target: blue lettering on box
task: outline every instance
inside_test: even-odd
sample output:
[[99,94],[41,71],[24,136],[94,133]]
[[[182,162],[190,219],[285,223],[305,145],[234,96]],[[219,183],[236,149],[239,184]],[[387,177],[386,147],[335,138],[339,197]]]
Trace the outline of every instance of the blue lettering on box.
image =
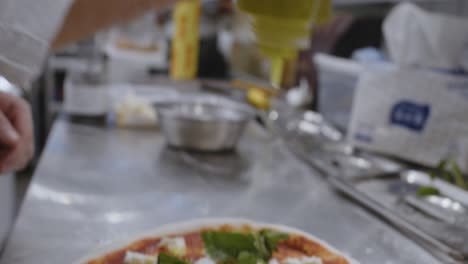
[[373,140],[372,136],[368,135],[369,134],[359,133],[355,133],[356,134],[354,136],[355,140],[367,143],[372,143],[373,141]]
[[409,101],[401,101],[393,106],[391,113],[390,119],[390,123],[393,125],[401,126],[413,131],[419,132],[423,131],[430,116],[431,112],[430,105],[423,104],[419,104]]

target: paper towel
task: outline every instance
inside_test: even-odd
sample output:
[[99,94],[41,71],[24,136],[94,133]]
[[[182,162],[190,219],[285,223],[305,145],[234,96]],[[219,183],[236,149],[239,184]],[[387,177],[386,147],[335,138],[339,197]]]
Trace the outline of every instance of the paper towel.
[[387,47],[391,59],[397,64],[405,66],[420,66],[428,68],[453,69],[468,68],[468,20],[457,17],[442,15],[428,12],[423,10],[411,3],[403,3],[396,6],[390,13],[384,22],[383,29]]

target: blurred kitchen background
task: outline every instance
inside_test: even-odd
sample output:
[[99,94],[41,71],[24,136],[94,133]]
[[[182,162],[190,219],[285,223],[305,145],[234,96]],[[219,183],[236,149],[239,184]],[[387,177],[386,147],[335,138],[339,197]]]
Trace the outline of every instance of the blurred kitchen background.
[[[148,14],[131,22],[99,33],[88,39],[50,54],[41,78],[37,80],[27,96],[30,100],[33,108],[36,140],[36,159],[26,171],[22,172],[19,182],[19,197],[23,194],[35,165],[47,141],[47,137],[54,120],[59,116],[67,113],[82,116],[100,116],[109,109],[108,102],[98,90],[88,91],[73,86],[73,82],[84,76],[92,78],[94,82],[110,82],[123,89],[115,93],[126,93],[122,85],[126,83],[149,83],[155,79],[170,82],[167,76],[170,65],[171,41],[174,30],[171,10],[167,10]],[[334,15],[331,21],[317,29],[313,30],[309,49],[302,51],[297,65],[293,86],[302,87],[288,97],[292,104],[321,112],[339,127],[345,129],[347,125],[352,94],[352,89],[348,90],[349,82],[355,84],[357,76],[356,68],[352,61],[353,54],[359,50],[365,58],[367,48],[385,51],[382,26],[385,17],[395,4],[406,1],[390,0],[333,0]],[[201,40],[197,78],[224,80],[239,79],[268,84],[270,65],[269,60],[262,56],[255,45],[255,39],[245,15],[236,9],[230,0],[204,1],[200,25],[200,36]],[[468,15],[468,2],[464,0],[415,0],[406,2],[412,2],[426,10],[450,15],[463,16]],[[336,92],[343,101],[330,103],[335,97]],[[326,54],[332,57],[320,56],[313,61],[316,53]],[[380,55],[368,50],[367,55],[371,57]],[[11,85],[3,79],[1,85],[7,87]],[[327,91],[327,85],[333,87]]]
[[[196,45],[185,51],[179,50],[178,30],[174,17],[174,9],[160,10],[98,33],[90,38],[52,53],[48,57],[42,75],[24,95],[31,102],[34,118],[36,145],[35,158],[28,168],[17,174],[17,202],[19,206],[47,145],[49,134],[58,120],[64,120],[57,131],[57,146],[68,146],[66,140],[60,137],[65,123],[82,122],[104,129],[157,130],[159,118],[153,104],[175,97],[176,91],[200,91],[232,96],[238,101],[246,102],[257,111],[256,122],[269,129],[269,121],[277,121],[286,116],[285,125],[278,121],[283,138],[297,156],[325,174],[354,177],[358,175],[396,173],[410,183],[417,176],[412,169],[424,171],[424,184],[418,184],[417,189],[422,195],[437,194],[446,190],[443,184],[433,188],[428,171],[435,169],[448,179],[450,192],[460,199],[449,205],[467,204],[468,177],[468,132],[466,116],[467,104],[463,101],[466,97],[468,60],[468,0],[332,0],[332,10],[324,9],[310,29],[310,38],[301,45],[297,58],[277,64],[260,51],[250,24],[251,18],[238,10],[234,1],[228,0],[202,1],[200,23],[186,23],[200,30],[194,37]],[[334,187],[359,201],[358,182],[352,189],[332,176],[330,181]],[[11,91],[12,85],[0,77],[0,88]],[[302,114],[288,116],[282,104]],[[64,178],[57,186],[73,185]],[[48,183],[47,172],[38,179]],[[417,208],[421,204],[411,204],[412,200],[406,202]],[[431,216],[438,219],[438,210]],[[329,142],[333,149],[327,149]]]
[[[65,110],[66,88],[66,80],[75,74],[90,73],[113,83],[143,82],[147,79],[168,76],[170,60],[170,43],[174,27],[170,11],[150,14],[131,22],[97,34],[91,38],[50,54],[44,73],[36,83],[29,96],[33,103],[37,143],[37,155],[39,155],[46,141],[50,126],[55,118]],[[310,44],[310,51],[299,66],[296,84],[299,85],[300,78],[307,78],[311,90],[320,90],[317,75],[317,65],[313,65],[313,53],[319,52],[350,60],[354,51],[368,47],[385,50],[382,29],[383,20],[394,5],[400,2],[412,2],[429,11],[435,11],[439,13],[462,16],[468,14],[468,2],[461,0],[419,0],[409,1],[387,0],[334,0],[335,18],[319,32],[314,32]],[[267,82],[269,77],[269,61],[259,53],[255,44],[255,38],[249,27],[245,14],[241,14],[229,0],[204,2],[200,26],[201,42],[198,78],[205,78],[227,80],[235,78]]]

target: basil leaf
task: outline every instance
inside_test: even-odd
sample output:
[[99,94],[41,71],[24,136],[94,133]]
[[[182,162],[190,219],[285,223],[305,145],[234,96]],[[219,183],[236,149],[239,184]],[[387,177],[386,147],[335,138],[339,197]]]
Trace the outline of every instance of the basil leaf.
[[422,187],[417,190],[416,195],[419,197],[424,197],[434,195],[440,195],[440,191],[439,190],[435,188],[430,186],[425,186],[427,187]]
[[455,185],[463,189],[466,189],[466,183],[463,175],[460,168],[457,163],[458,162],[452,161],[451,162],[452,173],[454,177]]
[[468,190],[468,182],[461,170],[456,161],[452,159],[444,159],[446,160],[441,160],[437,166],[430,174],[432,181],[435,178],[440,178],[447,182],[455,185],[463,189]]
[[256,253],[258,257],[265,260],[269,260],[272,254],[272,253],[267,244],[267,240],[265,236],[264,235],[260,233],[255,235],[255,240],[254,244],[256,249]]
[[240,253],[238,257],[238,264],[257,264],[258,258],[256,255],[249,252],[244,251]]
[[191,264],[183,260],[178,258],[164,253],[160,253],[158,257],[158,264]]
[[255,254],[256,250],[254,236],[250,234],[246,234],[231,232],[213,231],[202,233],[202,238],[204,242],[205,247],[209,256],[216,260],[225,262],[228,261],[236,261],[241,252],[245,252]]
[[265,243],[270,251],[271,252],[277,249],[277,243],[288,239],[289,238],[288,234],[283,233],[270,230],[263,230],[261,233],[261,235],[265,237]]
[[438,171],[442,171],[446,170],[446,168],[448,160],[444,159],[442,159],[438,164],[436,168]]
[[277,249],[277,243],[287,239],[289,235],[269,230],[262,230],[261,232],[252,234],[248,233],[225,232],[219,231],[212,231],[203,233],[202,236],[206,250],[209,256],[215,260],[224,263],[255,264],[261,263],[266,264],[272,255],[272,251]]

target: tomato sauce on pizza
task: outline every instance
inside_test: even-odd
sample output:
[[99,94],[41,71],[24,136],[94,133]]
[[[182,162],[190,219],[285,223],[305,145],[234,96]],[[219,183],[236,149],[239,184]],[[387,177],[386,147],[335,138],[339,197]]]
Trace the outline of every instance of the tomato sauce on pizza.
[[247,225],[240,228],[227,225],[217,228],[206,228],[191,232],[169,235],[162,237],[141,239],[123,248],[86,262],[86,264],[350,264],[346,258],[328,249],[320,243],[297,234],[289,234],[271,229],[264,229],[256,230]]

